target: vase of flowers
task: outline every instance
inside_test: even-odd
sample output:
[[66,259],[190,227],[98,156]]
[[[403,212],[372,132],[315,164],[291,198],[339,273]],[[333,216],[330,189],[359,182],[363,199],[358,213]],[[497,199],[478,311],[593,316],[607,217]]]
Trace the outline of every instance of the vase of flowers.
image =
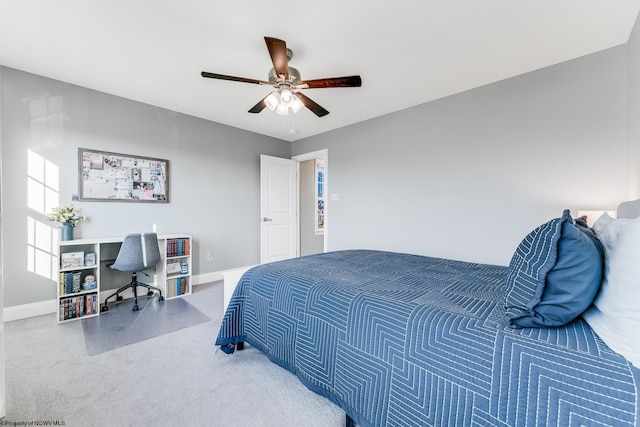
[[61,224],[61,240],[65,241],[68,240],[74,240],[74,227],[79,223],[84,221],[85,217],[80,214],[81,208],[76,208],[71,204],[63,207],[54,207],[48,216],[48,220],[57,222]]

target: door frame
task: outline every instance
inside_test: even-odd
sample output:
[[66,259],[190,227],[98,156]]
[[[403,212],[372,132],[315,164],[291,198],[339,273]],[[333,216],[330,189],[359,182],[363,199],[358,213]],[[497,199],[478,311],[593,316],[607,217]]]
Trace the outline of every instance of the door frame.
[[[291,157],[297,164],[297,181],[298,201],[297,240],[297,254],[301,253],[300,248],[301,239],[300,228],[300,220],[299,215],[300,209],[299,205],[301,188],[300,183],[300,162],[316,159],[320,157],[324,159],[325,174],[324,189],[326,195],[329,195],[329,186],[330,176],[329,169],[328,148],[297,155]],[[323,249],[326,253],[328,249],[329,219],[329,197],[327,197],[325,204],[325,220],[323,238]]]

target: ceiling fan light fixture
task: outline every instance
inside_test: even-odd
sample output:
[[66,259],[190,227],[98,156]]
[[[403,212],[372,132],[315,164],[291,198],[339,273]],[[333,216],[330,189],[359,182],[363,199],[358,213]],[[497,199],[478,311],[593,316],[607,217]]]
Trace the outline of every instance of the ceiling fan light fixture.
[[291,108],[295,114],[296,113],[299,112],[304,106],[304,105],[301,101],[298,96],[294,95],[293,98],[293,100],[291,104]]
[[288,89],[283,89],[281,92],[280,98],[281,102],[282,103],[288,106],[291,103],[293,96],[290,90]]
[[288,115],[288,106],[281,103],[276,107],[276,113],[280,115]]
[[267,107],[268,108],[273,111],[274,110],[278,107],[279,103],[280,100],[278,95],[277,92],[272,92],[271,94],[266,97],[264,102]]

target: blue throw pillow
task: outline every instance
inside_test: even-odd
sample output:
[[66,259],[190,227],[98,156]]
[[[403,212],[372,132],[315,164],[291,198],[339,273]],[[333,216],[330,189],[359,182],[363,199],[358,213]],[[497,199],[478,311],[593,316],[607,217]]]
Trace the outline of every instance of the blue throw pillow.
[[515,252],[508,269],[505,305],[507,316],[514,327],[550,327],[561,326],[570,322],[583,313],[593,301],[600,287],[604,269],[604,251],[600,242],[591,230],[574,222],[567,209],[562,216],[538,227],[526,236]]

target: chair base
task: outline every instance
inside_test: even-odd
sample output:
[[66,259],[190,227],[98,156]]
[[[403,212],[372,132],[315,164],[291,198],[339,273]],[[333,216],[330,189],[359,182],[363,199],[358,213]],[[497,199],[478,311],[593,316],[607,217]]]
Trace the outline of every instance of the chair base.
[[132,288],[134,295],[134,302],[133,311],[138,311],[139,309],[137,298],[137,287],[143,287],[148,289],[147,293],[148,297],[154,295],[156,290],[159,294],[158,302],[164,300],[161,289],[154,286],[143,283],[137,282],[137,274],[133,272],[132,277],[132,281],[128,284],[119,288],[117,291],[110,295],[106,298],[103,305],[101,309],[102,312],[105,312],[109,310],[107,303],[110,298],[115,297],[115,301],[121,301],[123,298],[120,293],[130,288]]

